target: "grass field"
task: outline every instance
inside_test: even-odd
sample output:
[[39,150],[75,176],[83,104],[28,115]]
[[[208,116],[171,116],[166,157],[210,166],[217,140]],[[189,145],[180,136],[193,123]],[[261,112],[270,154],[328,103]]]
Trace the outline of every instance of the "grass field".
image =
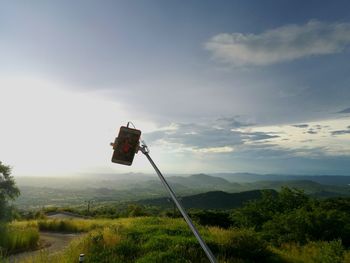
[[[77,262],[81,252],[85,254],[85,262],[109,262],[135,262],[139,263],[152,262],[208,262],[204,253],[183,220],[177,219],[154,217],[141,217],[139,218],[129,218],[110,220],[97,219],[85,220],[76,219],[66,220],[49,220],[33,221],[29,223],[15,223],[17,227],[28,224],[34,229],[63,232],[87,232],[87,234],[73,241],[67,249],[61,253],[51,256],[44,252],[33,258],[27,259],[24,263],[42,263],[46,262],[61,263]],[[263,241],[257,233],[250,229],[223,229],[216,227],[203,227],[199,226],[199,230],[217,258],[219,262],[287,262],[326,263],[349,262],[350,255],[343,247],[340,241],[320,242],[311,242],[303,246],[295,244],[286,244],[279,248],[273,247]]]

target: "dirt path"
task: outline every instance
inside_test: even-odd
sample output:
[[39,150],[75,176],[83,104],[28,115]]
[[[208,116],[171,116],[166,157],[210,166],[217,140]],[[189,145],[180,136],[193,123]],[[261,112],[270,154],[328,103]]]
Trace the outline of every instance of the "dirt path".
[[25,252],[13,255],[9,258],[9,262],[12,263],[18,263],[22,262],[25,258],[33,257],[39,254],[44,251],[45,252],[51,254],[49,255],[54,254],[61,251],[68,246],[71,241],[75,238],[80,236],[83,234],[67,234],[48,232],[40,232],[40,243],[43,244],[44,248],[39,250]]

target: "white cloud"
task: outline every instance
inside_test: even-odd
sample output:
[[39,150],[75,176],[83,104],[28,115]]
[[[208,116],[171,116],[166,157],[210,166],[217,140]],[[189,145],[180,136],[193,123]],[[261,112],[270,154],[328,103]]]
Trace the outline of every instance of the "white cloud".
[[350,23],[326,23],[312,20],[304,25],[288,25],[265,31],[261,34],[223,33],[217,35],[213,37],[205,44],[205,48],[212,52],[214,57],[224,62],[240,66],[254,65],[257,66],[267,65],[285,61],[289,61],[309,56],[330,54],[342,52],[346,46],[350,44]]
[[223,147],[218,147],[204,148],[196,149],[192,149],[192,151],[200,153],[229,153],[234,151],[234,148],[229,146],[225,146]]

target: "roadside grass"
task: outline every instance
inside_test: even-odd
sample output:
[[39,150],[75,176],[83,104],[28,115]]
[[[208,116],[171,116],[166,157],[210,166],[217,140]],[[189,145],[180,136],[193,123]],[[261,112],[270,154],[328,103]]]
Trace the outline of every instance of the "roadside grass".
[[37,247],[39,239],[39,234],[37,226],[35,222],[31,221],[23,222],[19,222],[15,221],[8,224],[0,224],[0,254],[5,255],[26,250],[34,249]]

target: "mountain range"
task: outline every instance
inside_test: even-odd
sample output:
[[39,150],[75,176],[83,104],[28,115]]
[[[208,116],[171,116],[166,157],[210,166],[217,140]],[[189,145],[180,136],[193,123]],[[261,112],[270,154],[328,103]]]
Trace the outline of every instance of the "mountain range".
[[[82,204],[87,200],[94,200],[99,203],[106,202],[112,202],[135,201],[143,199],[153,199],[167,197],[167,193],[156,175],[130,174],[112,176],[111,174],[105,175],[90,175],[83,176],[47,178],[39,177],[16,177],[17,183],[21,191],[21,196],[17,199],[16,204],[22,208],[48,206],[77,205]],[[204,174],[196,174],[188,176],[166,176],[167,181],[173,188],[176,194],[182,197],[215,191],[221,191],[229,193],[236,193],[255,190],[266,189],[272,189],[277,191],[284,186],[302,189],[309,195],[317,197],[350,196],[350,176],[311,176],[283,175],[263,175],[238,173],[240,174],[216,174],[212,175]]]

